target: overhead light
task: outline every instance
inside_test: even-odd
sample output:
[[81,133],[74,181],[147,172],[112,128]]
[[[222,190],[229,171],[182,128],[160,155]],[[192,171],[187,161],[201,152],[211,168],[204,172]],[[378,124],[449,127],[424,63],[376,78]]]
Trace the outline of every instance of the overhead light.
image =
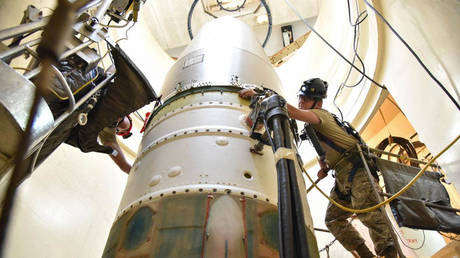
[[259,24],[263,24],[268,23],[268,16],[265,14],[263,14],[256,17],[256,22]]

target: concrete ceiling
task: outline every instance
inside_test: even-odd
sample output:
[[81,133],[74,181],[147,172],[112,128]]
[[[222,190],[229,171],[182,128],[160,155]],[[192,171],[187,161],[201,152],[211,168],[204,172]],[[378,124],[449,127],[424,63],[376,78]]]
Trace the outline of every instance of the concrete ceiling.
[[[145,20],[151,32],[157,40],[160,46],[167,52],[174,56],[172,53],[177,53],[177,49],[180,49],[187,45],[190,41],[187,28],[188,13],[194,0],[157,0],[155,1],[147,1],[142,11],[147,13]],[[266,28],[267,24],[260,24],[256,22],[257,17],[267,13],[263,6],[257,9],[261,2],[257,0],[246,0],[244,6],[241,10],[234,12],[228,12],[220,9],[217,4],[217,0],[200,0],[195,7],[192,18],[192,30],[195,36],[204,24],[215,18],[205,13],[205,10],[218,17],[229,15],[236,16],[256,30],[262,27]],[[266,0],[270,9],[273,21],[273,27],[293,23],[299,20],[283,0]],[[319,5],[319,0],[290,0],[304,18],[309,18],[317,16]],[[223,3],[228,5],[235,4],[241,4],[244,0],[219,0]]]

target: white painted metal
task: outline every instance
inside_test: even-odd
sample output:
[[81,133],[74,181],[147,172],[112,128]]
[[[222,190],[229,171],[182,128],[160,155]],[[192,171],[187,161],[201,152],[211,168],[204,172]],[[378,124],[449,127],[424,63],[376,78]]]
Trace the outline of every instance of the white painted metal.
[[141,200],[152,196],[157,197],[161,194],[170,196],[175,190],[177,194],[199,192],[200,188],[204,192],[228,192],[232,194],[249,196],[253,199],[255,194],[258,199],[267,200],[276,206],[277,194],[276,173],[273,154],[270,147],[266,147],[263,156],[249,152],[249,148],[257,142],[248,137],[250,132],[240,122],[239,118],[250,110],[246,107],[225,103],[217,104],[197,104],[174,112],[170,112],[160,120],[156,122],[145,136],[142,142],[142,153],[138,158],[129,178],[127,186],[120,207],[120,212]]

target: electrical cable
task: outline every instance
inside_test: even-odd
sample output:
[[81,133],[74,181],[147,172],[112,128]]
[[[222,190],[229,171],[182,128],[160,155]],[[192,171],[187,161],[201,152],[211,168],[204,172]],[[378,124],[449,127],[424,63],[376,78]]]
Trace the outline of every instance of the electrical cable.
[[431,72],[425,65],[418,55],[415,52],[408,44],[400,35],[383,16],[383,15],[374,8],[368,1],[369,0],[364,0],[365,4],[377,14],[393,33],[406,47],[410,52],[416,59],[417,61],[427,73],[436,83],[444,92],[459,110],[460,110],[460,105],[448,91],[444,86]]
[[342,205],[338,203],[328,196],[324,191],[320,189],[307,172],[305,173],[307,177],[318,191],[330,201],[334,205],[339,208],[348,212],[355,213],[364,213],[372,211],[381,207],[387,204],[395,199],[405,192],[423,175],[426,170],[437,158],[443,154],[457,142],[460,138],[460,134],[451,142],[439,153],[428,162],[424,166],[410,182],[400,190],[392,196],[386,200],[373,206],[363,209],[353,209]]
[[242,4],[237,6],[235,9],[228,9],[224,7],[223,6],[221,1],[220,0],[216,0],[216,1],[218,5],[221,9],[226,11],[229,12],[233,12],[238,11],[242,8],[243,8],[246,2],[246,0],[244,0]]
[[[365,67],[364,63],[358,53],[359,33],[359,26],[367,17],[367,12],[365,11],[361,12],[358,16],[359,10],[357,1],[355,0],[356,10],[357,16],[355,24],[352,23],[351,18],[351,13],[349,0],[347,0],[348,8],[348,12],[349,22],[350,26],[352,26],[354,30],[353,43],[353,48],[354,54],[352,62],[354,64],[357,57],[361,65],[364,75],[365,73]],[[336,100],[339,94],[340,94],[344,87],[352,88],[357,86],[365,79],[363,74],[358,82],[353,85],[346,85],[347,82],[351,74],[352,68],[354,67],[350,66],[345,79],[339,87],[334,97],[333,102],[334,106],[336,107],[340,114],[342,121],[343,119],[343,114],[339,106],[337,105]],[[360,17],[366,12],[366,16],[360,20]]]
[[135,111],[136,114],[141,121],[142,119],[142,122],[145,122],[144,118],[142,118],[142,117],[139,113],[138,111]]
[[375,81],[367,75],[357,67],[345,57],[335,48],[319,33],[310,25],[304,20],[298,11],[288,0],[284,0],[286,3],[290,8],[303,23],[312,31],[327,45],[335,52],[345,61],[349,64],[366,78],[369,80],[377,86],[383,89],[387,90],[388,89],[384,86]]
[[[347,0],[348,13],[348,17],[350,25],[354,27],[355,26],[359,26],[368,16],[367,12],[366,10],[360,13],[357,17],[357,20],[354,25],[351,20],[350,4],[349,0]],[[360,20],[359,19],[364,13],[365,15],[365,17]],[[355,1],[357,9],[358,9],[358,6],[356,1]]]
[[[357,86],[362,82],[364,78],[364,74],[366,73],[366,69],[363,61],[359,55],[358,52],[359,36],[360,38],[359,29],[359,24],[358,21],[359,17],[358,16],[356,24],[358,24],[358,25],[353,25],[350,21],[350,25],[354,28],[353,45],[354,56],[353,57],[352,63],[354,63],[356,59],[357,58],[362,68],[363,73],[360,79],[353,85],[346,85],[346,83],[351,75],[352,67],[350,66],[346,79],[344,82],[345,87],[352,88]],[[363,20],[361,22],[365,20],[363,18]],[[358,13],[358,8],[357,11]]]
[[117,43],[123,40],[128,40],[128,33],[131,28],[135,26],[134,25],[137,23],[133,22],[133,24],[127,29],[126,29],[125,33],[125,37],[123,38],[121,38],[116,41],[115,40],[115,44],[119,44]]
[[342,122],[344,118],[343,115],[343,114],[340,108],[336,103],[336,99],[343,88],[344,84],[342,83],[339,87],[334,97],[333,102],[334,106],[336,107],[340,114],[341,118]]
[[123,28],[127,26],[130,22],[131,21],[127,21],[125,24],[121,25],[113,25],[107,24],[97,23],[101,26],[107,28]]
[[[264,48],[268,41],[271,35],[272,29],[272,17],[270,9],[268,5],[265,0],[260,0],[261,4],[263,5],[266,10],[267,15],[268,19],[268,28],[266,36],[263,43],[262,42],[262,47]],[[191,6],[188,13],[187,24],[187,28],[190,40],[193,40],[194,36],[193,35],[191,23],[193,12],[195,7],[199,0],[194,0],[194,1]]]

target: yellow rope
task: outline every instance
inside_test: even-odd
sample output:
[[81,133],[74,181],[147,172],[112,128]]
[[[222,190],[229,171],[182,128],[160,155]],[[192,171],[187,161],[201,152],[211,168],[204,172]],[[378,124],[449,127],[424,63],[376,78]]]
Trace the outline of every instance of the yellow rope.
[[355,213],[364,213],[372,211],[381,207],[385,205],[393,200],[398,197],[410,188],[415,182],[417,180],[423,175],[426,170],[433,162],[453,145],[460,139],[460,135],[459,135],[438,154],[430,160],[410,182],[395,194],[386,200],[374,206],[363,209],[355,209],[349,208],[338,203],[332,199],[325,193],[321,190],[307,173],[305,173],[314,186],[316,188],[332,203],[339,208],[348,212]]

